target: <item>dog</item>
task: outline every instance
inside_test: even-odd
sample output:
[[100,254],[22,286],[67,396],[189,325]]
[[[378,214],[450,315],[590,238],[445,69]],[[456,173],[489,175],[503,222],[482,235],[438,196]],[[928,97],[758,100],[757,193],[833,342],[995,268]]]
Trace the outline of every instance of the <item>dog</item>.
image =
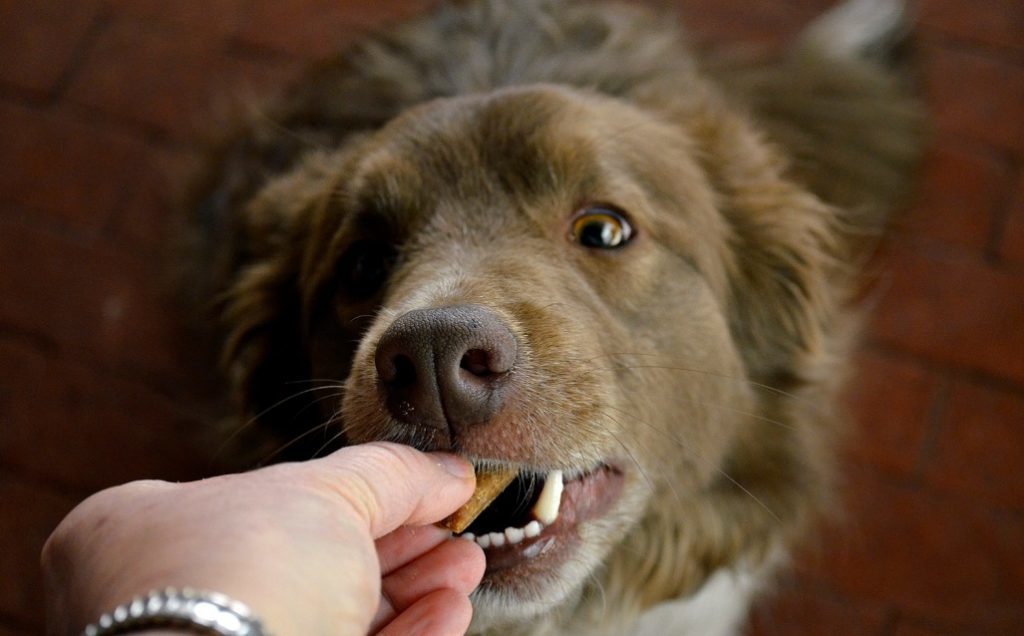
[[370,38],[312,69],[287,92],[241,120],[215,147],[193,188],[185,274],[188,300],[212,329],[242,421],[256,421],[239,438],[252,457],[301,460],[345,444],[385,440],[462,454],[481,468],[513,468],[517,479],[462,535],[485,546],[488,570],[474,598],[473,634],[732,634],[741,625],[752,599],[765,588],[811,520],[831,507],[841,420],[835,402],[858,326],[859,265],[877,242],[915,164],[921,145],[921,114],[898,54],[907,38],[904,7],[894,0],[849,0],[813,23],[787,51],[766,58],[691,52],[673,19],[635,5],[548,0],[474,0],[451,5]]

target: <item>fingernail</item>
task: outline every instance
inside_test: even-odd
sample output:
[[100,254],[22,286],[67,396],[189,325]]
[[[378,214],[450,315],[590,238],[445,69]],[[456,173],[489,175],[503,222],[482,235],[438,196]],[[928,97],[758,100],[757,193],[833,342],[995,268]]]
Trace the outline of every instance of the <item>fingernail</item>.
[[464,459],[455,455],[444,453],[435,453],[434,455],[438,462],[438,464],[454,476],[460,479],[466,479],[473,475],[474,471],[472,465]]

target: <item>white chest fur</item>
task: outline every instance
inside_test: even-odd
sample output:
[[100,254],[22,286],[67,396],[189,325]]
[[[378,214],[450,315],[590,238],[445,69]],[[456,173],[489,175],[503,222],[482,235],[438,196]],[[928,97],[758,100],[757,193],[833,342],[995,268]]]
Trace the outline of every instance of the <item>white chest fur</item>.
[[718,571],[709,578],[697,593],[689,597],[663,603],[652,608],[642,615],[631,633],[635,636],[734,636],[745,619],[752,597],[764,584],[768,572],[739,568]]

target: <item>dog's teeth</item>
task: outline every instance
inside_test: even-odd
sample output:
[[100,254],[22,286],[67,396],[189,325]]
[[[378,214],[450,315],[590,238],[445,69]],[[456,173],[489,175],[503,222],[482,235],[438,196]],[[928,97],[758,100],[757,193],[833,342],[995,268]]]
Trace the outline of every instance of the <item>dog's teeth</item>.
[[474,541],[483,548],[502,547],[506,545],[515,545],[528,538],[533,538],[540,535],[545,526],[535,519],[523,527],[508,527],[502,532],[492,532],[478,536],[468,532],[456,536],[464,539]]
[[535,505],[532,510],[533,516],[542,523],[546,525],[550,525],[557,519],[563,487],[563,474],[561,470],[554,470],[547,475],[543,489]]
[[549,550],[554,544],[554,538],[549,538],[547,539],[541,539],[524,548],[521,555],[529,559],[535,557]]
[[523,528],[516,528],[510,527],[505,529],[504,534],[507,543],[510,545],[516,544],[522,541],[525,537],[525,532]]

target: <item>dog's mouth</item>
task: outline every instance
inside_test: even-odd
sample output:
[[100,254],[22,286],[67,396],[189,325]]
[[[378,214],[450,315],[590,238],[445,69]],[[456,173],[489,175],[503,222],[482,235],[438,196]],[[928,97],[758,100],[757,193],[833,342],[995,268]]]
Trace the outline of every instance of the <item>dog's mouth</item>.
[[603,463],[587,471],[552,470],[545,474],[523,469],[509,485],[459,536],[464,539],[474,541],[486,551],[488,575],[524,566],[530,570],[548,570],[569,557],[579,540],[578,528],[581,523],[600,517],[608,512],[621,494],[624,478],[623,471],[609,463]]

